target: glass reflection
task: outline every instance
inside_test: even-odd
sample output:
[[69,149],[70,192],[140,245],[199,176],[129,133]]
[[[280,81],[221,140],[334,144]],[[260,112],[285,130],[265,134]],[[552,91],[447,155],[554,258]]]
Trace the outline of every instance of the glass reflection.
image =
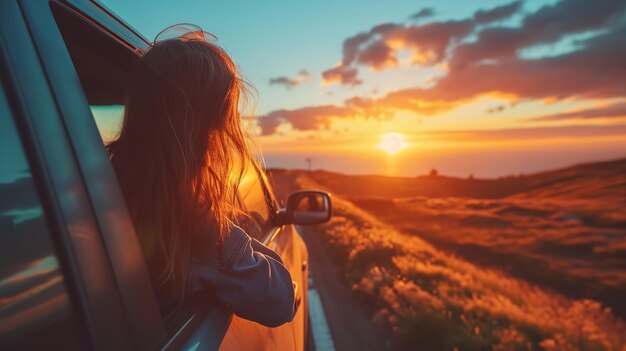
[[49,235],[47,224],[25,153],[5,97],[4,91],[0,89],[0,350],[25,349],[74,349],[78,347],[77,329],[70,305],[62,274]]

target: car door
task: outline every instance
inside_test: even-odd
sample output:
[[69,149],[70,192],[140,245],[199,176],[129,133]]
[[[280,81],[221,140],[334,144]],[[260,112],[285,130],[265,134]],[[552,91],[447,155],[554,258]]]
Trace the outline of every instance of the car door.
[[[83,185],[70,194],[80,194],[87,203],[78,208],[91,214],[89,226],[75,227],[79,234],[87,227],[93,243],[100,242],[102,251],[90,258],[87,253],[94,254],[94,248],[72,249],[78,257],[70,262],[80,281],[97,283],[102,280],[115,288],[108,299],[91,286],[79,286],[84,292],[85,315],[96,345],[106,349],[169,350],[188,349],[199,350],[234,349],[238,344],[227,340],[246,341],[250,349],[301,349],[304,317],[302,305],[294,322],[276,329],[266,328],[254,323],[235,318],[218,303],[204,296],[194,296],[168,316],[160,316],[135,234],[113,171],[103,146],[110,131],[120,119],[126,75],[134,62],[149,43],[129,26],[112,15],[110,11],[97,3],[86,1],[24,1],[2,2],[14,4],[12,20],[2,24],[1,35],[8,37],[12,35],[10,26],[23,19],[24,35],[20,42],[10,42],[16,52],[27,47],[33,52],[29,59],[37,61],[39,71],[23,69],[29,74],[39,75],[31,87],[45,86],[51,95],[48,105],[39,104],[35,110],[41,113],[44,106],[48,106],[48,114],[58,110],[58,119],[52,120],[43,115],[35,116],[43,125],[36,126],[40,137],[45,139],[47,153],[56,152],[62,144]],[[302,274],[302,244],[282,226],[267,231],[263,241],[277,250],[285,260],[302,294],[305,281]],[[54,155],[49,155],[48,166],[52,172],[63,173],[69,165],[54,162]],[[106,266],[92,264],[98,260],[108,262]],[[17,57],[11,64],[23,65]],[[46,134],[46,128],[53,128],[54,133]],[[267,201],[271,200],[268,191],[264,189]]]
[[[0,83],[0,350],[33,350],[45,347],[67,350],[79,350],[88,347],[92,341],[85,335],[84,324],[80,323],[81,315],[64,262],[65,256],[55,244],[57,234],[52,214],[39,190],[43,185],[37,171],[37,162],[27,156],[28,138],[18,132],[20,117],[10,106],[5,85],[11,84],[5,80]],[[0,63],[4,72],[5,65]]]
[[229,350],[267,349],[276,350],[304,350],[306,311],[306,283],[308,282],[306,261],[307,257],[306,247],[292,225],[276,225],[276,215],[278,211],[278,205],[264,175],[263,171],[250,164],[246,169],[238,190],[238,196],[243,208],[249,216],[243,221],[242,226],[248,234],[267,245],[279,254],[291,274],[296,292],[296,297],[300,302],[298,309],[292,321],[277,328],[268,328],[253,322],[242,319],[235,316],[227,333],[220,349]]

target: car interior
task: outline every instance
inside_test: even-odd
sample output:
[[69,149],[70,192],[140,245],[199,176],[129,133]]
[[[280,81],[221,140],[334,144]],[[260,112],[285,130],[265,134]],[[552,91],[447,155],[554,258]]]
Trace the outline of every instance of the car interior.
[[123,44],[118,40],[111,40],[110,34],[95,28],[93,23],[87,18],[78,16],[75,12],[61,5],[51,3],[52,10],[65,41],[89,104],[94,105],[123,105],[124,92],[131,69],[140,56],[140,53],[136,52],[130,47]]

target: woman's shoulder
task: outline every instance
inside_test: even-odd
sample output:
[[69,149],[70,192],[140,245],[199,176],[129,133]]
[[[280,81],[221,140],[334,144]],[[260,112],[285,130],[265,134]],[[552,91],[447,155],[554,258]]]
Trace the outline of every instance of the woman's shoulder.
[[227,266],[231,265],[235,257],[237,257],[238,253],[246,247],[251,241],[251,237],[246,233],[244,229],[234,224],[229,231],[225,235],[223,241],[223,254],[224,262]]
[[[193,250],[195,253],[192,259],[193,262],[211,266],[212,267],[222,270],[226,269],[230,266],[241,251],[250,243],[251,239],[249,235],[240,227],[236,225],[232,225],[229,231],[226,232],[220,246],[216,243],[204,249],[200,248],[196,248]],[[201,245],[203,248],[205,245]]]
[[225,236],[223,241],[224,265],[222,269],[216,269],[207,265],[192,265],[190,276],[187,287],[188,294],[208,290],[213,291],[221,302],[227,305],[237,315],[242,318],[258,322],[266,326],[275,327],[292,320],[297,306],[294,287],[290,272],[281,260],[280,256],[257,240],[249,236],[241,227],[233,226]]

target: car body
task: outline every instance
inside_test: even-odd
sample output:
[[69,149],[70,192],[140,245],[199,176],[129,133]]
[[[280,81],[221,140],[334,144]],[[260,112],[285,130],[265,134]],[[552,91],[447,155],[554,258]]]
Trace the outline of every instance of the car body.
[[[294,225],[303,214],[280,208],[262,171],[249,173],[239,195],[240,204],[250,213],[259,211],[251,207],[267,206],[254,215],[264,221],[254,236],[281,255],[292,276],[301,303],[293,321],[276,328],[270,328],[233,316],[223,305],[204,295],[194,296],[168,316],[161,316],[130,217],[103,144],[108,120],[94,120],[94,115],[122,104],[127,75],[133,63],[151,45],[144,37],[102,5],[93,1],[2,0],[0,4],[0,66],[2,70],[0,97],[0,286],[0,349],[195,350],[248,350],[252,349],[303,350],[307,344],[308,307],[307,302],[308,252]],[[318,223],[330,217],[330,201],[327,194],[319,193],[326,201],[328,216],[309,216],[307,224]],[[288,204],[317,193],[295,193]]]

